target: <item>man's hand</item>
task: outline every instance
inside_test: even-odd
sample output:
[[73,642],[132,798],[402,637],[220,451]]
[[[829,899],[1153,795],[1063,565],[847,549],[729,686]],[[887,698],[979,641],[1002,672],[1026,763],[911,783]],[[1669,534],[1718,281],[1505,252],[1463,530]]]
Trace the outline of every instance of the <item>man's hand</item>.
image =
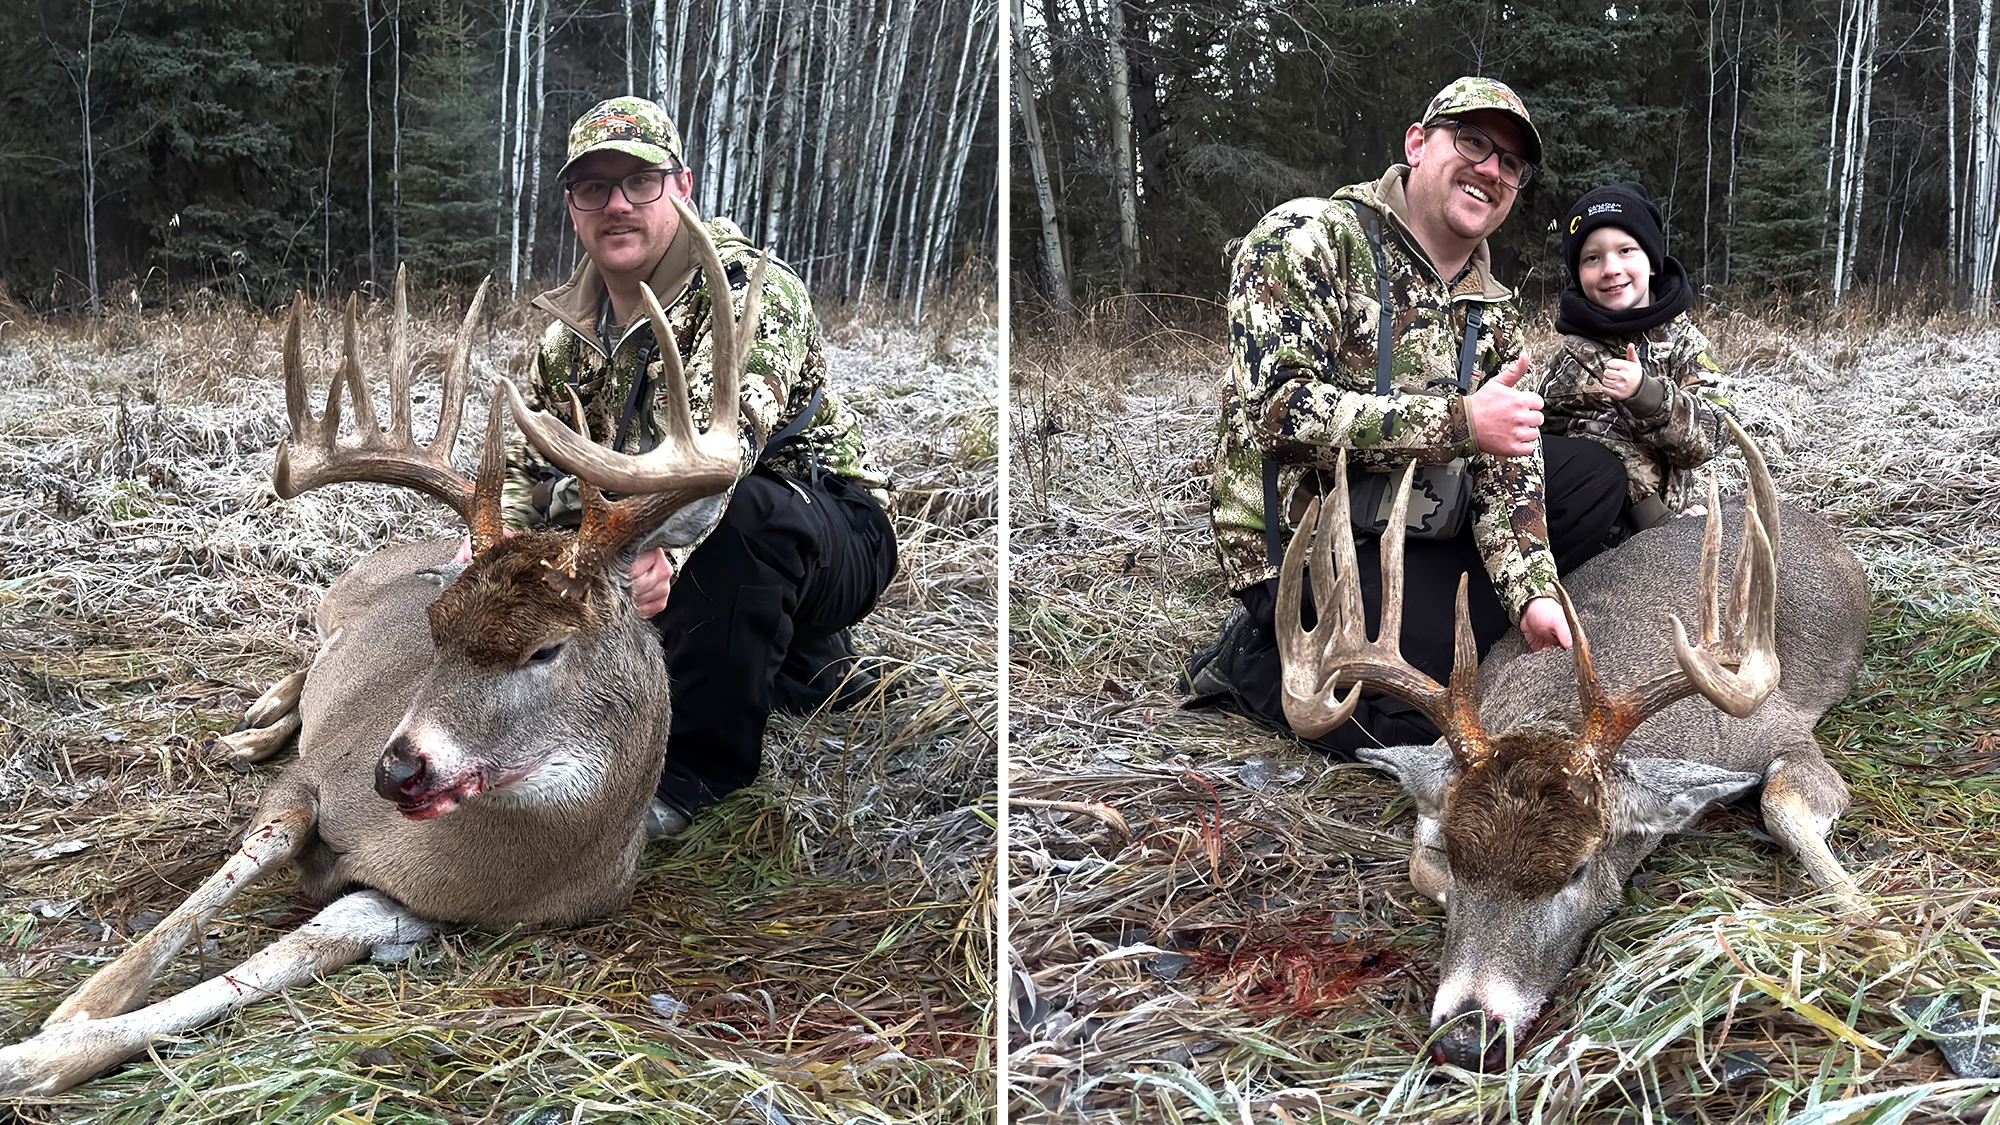
[[673,571],[661,548],[653,548],[642,553],[633,561],[629,572],[632,582],[632,592],[640,616],[649,618],[661,612],[667,603]]
[[1643,373],[1634,345],[1628,343],[1626,358],[1607,360],[1598,381],[1605,393],[1615,400],[1628,400],[1639,388]]
[[1498,375],[1484,382],[1478,390],[1464,398],[1464,408],[1472,425],[1478,449],[1489,454],[1510,457],[1526,456],[1536,448],[1543,419],[1541,395],[1515,389],[1515,385],[1529,370],[1529,361],[1522,355]]
[[1531,600],[1524,609],[1519,622],[1519,628],[1531,651],[1540,651],[1553,647],[1570,648],[1572,641],[1567,620],[1558,601],[1554,597],[1542,596]]
[[[453,560],[453,564],[465,564],[471,562],[474,554],[469,533],[462,538],[457,552]],[[510,537],[515,533],[513,528],[502,528],[503,537]]]

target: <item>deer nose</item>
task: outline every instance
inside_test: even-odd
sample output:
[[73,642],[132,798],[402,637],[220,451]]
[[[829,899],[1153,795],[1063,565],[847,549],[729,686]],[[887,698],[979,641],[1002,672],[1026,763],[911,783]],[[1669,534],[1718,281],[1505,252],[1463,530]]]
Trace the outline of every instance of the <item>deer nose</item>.
[[407,736],[399,734],[391,740],[377,764],[374,786],[379,795],[388,800],[406,804],[424,792],[428,783],[428,763],[423,754],[417,750]]
[[1435,1061],[1469,1070],[1491,1073],[1504,1069],[1507,1037],[1505,1021],[1484,1012],[1476,1000],[1470,1000],[1446,1018],[1433,1041],[1432,1053]]

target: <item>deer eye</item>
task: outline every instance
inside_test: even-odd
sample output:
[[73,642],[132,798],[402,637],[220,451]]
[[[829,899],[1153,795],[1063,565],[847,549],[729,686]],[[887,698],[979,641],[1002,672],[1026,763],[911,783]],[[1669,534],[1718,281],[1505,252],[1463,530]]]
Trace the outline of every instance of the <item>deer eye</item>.
[[1589,868],[1589,862],[1587,858],[1576,867],[1569,878],[1567,885],[1573,887],[1579,884],[1584,878]]
[[532,664],[545,664],[551,662],[561,653],[565,646],[565,642],[557,641],[541,646],[530,655],[528,662]]

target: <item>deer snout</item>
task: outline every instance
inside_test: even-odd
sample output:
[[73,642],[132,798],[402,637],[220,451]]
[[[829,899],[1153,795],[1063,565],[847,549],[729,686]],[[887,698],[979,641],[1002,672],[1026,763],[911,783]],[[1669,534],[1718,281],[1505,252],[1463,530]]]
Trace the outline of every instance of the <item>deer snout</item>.
[[374,786],[379,795],[388,800],[407,805],[421,797],[430,787],[430,770],[428,760],[406,735],[399,733],[390,741],[376,766]]
[[1501,1017],[1485,1012],[1476,1000],[1468,1000],[1443,1020],[1433,1041],[1432,1052],[1435,1061],[1468,1070],[1491,1073],[1504,1069],[1506,1062],[1507,1025]]

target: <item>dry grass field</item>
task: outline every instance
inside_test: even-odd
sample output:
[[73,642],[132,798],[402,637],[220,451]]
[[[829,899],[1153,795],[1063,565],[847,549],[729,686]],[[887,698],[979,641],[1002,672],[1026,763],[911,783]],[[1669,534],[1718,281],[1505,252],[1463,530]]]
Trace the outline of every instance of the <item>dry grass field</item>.
[[1015,1123],[1585,1122],[1888,1122],[2000,1119],[1995,1082],[1958,1079],[1899,1006],[1939,980],[1978,1007],[2000,1002],[2000,618],[2000,419],[1993,372],[2000,332],[1945,322],[1799,330],[1738,318],[1709,323],[1743,419],[1768,452],[1782,495],[1822,511],[1867,565],[1874,606],[1861,682],[1818,729],[1829,760],[1852,787],[1854,806],[1834,829],[1833,846],[1915,953],[1897,964],[1866,966],[1867,932],[1840,921],[1762,831],[1754,804],[1713,810],[1650,858],[1506,1073],[1484,1076],[1431,1064],[1426,1044],[1443,914],[1406,880],[1410,803],[1389,776],[1317,755],[1228,715],[1177,711],[1176,675],[1187,653],[1210,640],[1226,606],[1206,522],[1220,344],[1165,330],[1136,345],[1110,347],[1091,324],[1056,337],[1016,324],[1012,381],[1011,796],[1035,803],[1010,810],[1010,1102]]
[[[995,1038],[991,999],[998,702],[995,681],[996,409],[991,310],[959,309],[954,328],[914,330],[880,314],[849,313],[830,331],[832,368],[897,480],[901,573],[858,639],[900,666],[901,693],[850,712],[774,722],[763,780],[647,852],[637,897],[622,915],[574,929],[447,930],[400,963],[363,963],[174,1042],[70,1094],[0,1109],[0,1119],[28,1122],[847,1122],[958,1122],[990,1114]],[[391,539],[459,534],[450,512],[414,493],[346,484],[280,503],[268,483],[273,445],[285,433],[275,321],[240,309],[118,314],[86,327],[47,324],[0,306],[0,1037],[12,1042],[214,869],[284,758],[240,775],[223,765],[210,743],[269,682],[305,664],[314,642],[305,611],[351,560]],[[164,976],[162,991],[215,975],[308,915],[285,874],[245,893]],[[539,316],[517,306],[492,317],[473,354],[475,387],[520,364]],[[444,349],[462,306],[440,296],[414,329],[419,346]],[[324,313],[307,347],[323,388],[331,357]],[[484,429],[484,395],[473,393],[458,461]],[[364,360],[381,372],[384,314],[368,319]],[[428,434],[437,400],[419,365],[418,434]]]

